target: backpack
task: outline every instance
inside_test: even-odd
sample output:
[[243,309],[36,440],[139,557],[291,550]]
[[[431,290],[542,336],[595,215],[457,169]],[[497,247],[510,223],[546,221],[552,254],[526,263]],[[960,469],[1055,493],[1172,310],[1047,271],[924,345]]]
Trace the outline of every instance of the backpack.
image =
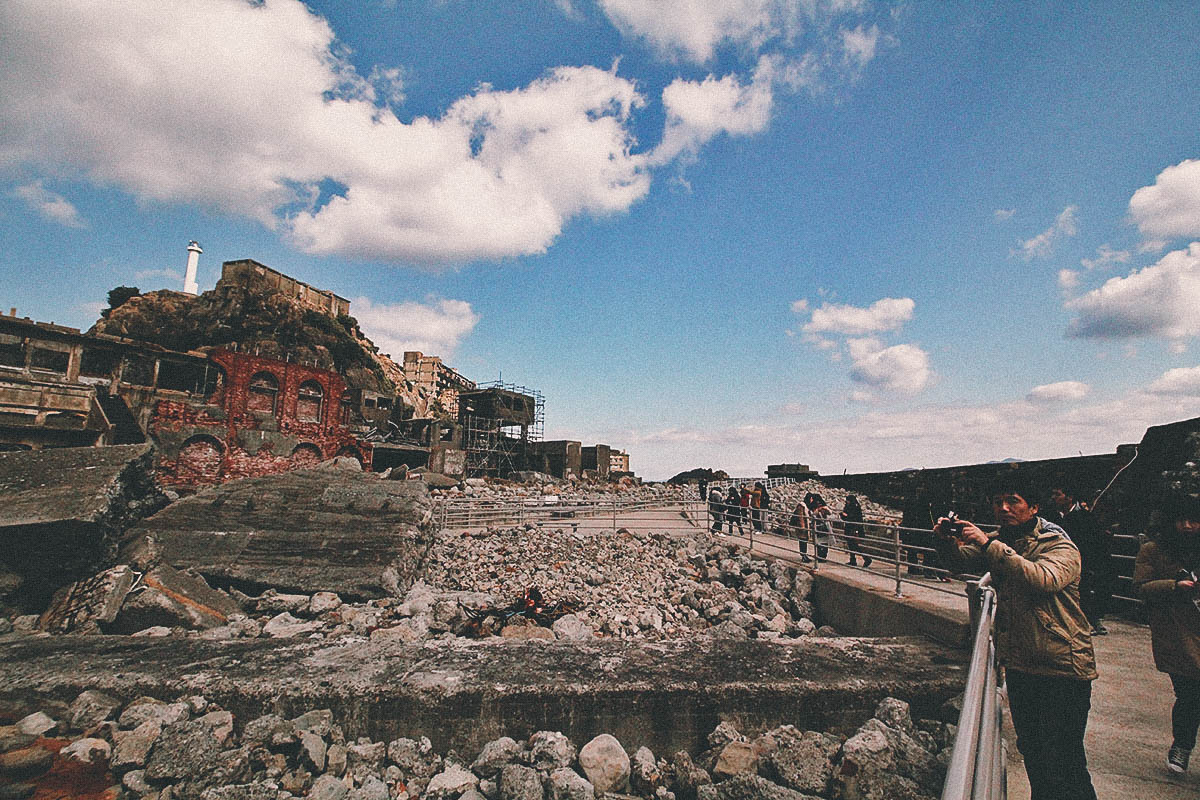
[[770,504],[770,496],[765,486],[762,490],[761,495],[760,508],[769,508]]

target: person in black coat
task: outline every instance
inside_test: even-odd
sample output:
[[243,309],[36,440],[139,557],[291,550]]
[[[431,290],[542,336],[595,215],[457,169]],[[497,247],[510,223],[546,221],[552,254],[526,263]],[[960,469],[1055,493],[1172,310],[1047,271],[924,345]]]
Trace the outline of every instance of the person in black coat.
[[864,567],[869,567],[873,560],[863,552],[863,537],[865,533],[863,510],[856,495],[851,494],[847,497],[839,517],[844,521],[844,528],[847,545],[850,551],[849,564],[857,567],[857,554],[862,554]]
[[1060,525],[1079,549],[1081,557],[1080,603],[1092,627],[1092,635],[1103,635],[1109,633],[1102,620],[1112,594],[1112,586],[1116,577],[1116,561],[1112,556],[1113,538],[1110,532],[1098,523],[1093,514],[1078,499],[1078,492],[1071,487],[1061,485],[1051,488],[1050,499],[1054,510],[1049,516],[1050,520]]

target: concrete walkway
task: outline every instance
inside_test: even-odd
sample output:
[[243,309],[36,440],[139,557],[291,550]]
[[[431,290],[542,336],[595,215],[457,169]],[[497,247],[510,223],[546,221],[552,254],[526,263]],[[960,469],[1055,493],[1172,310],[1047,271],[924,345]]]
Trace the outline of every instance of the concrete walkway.
[[[1166,770],[1166,753],[1171,741],[1170,715],[1173,695],[1169,678],[1153,668],[1149,627],[1119,619],[1106,620],[1110,635],[1094,637],[1100,676],[1093,686],[1092,708],[1085,743],[1098,800],[1194,800],[1200,796],[1200,751],[1190,773],[1178,779]],[[821,572],[831,571],[841,579],[874,588],[894,587],[894,567],[877,561],[871,572],[848,568],[845,553],[830,553],[834,560],[821,565]],[[926,580],[902,583],[903,602],[917,602],[967,614],[966,598],[933,588],[949,586]],[[1009,755],[1008,800],[1029,800],[1029,788],[1013,731],[1006,713],[1005,724]],[[794,555],[796,543],[777,537],[755,534],[754,552],[786,559],[788,548]],[[747,538],[734,536],[730,539],[748,545]]]

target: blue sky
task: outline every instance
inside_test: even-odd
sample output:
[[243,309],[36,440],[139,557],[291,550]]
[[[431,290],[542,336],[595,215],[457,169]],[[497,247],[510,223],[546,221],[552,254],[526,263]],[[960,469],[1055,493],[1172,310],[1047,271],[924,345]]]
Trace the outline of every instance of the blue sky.
[[297,0],[48,4],[13,0],[0,13],[0,228],[1,306],[35,318],[88,328],[110,287],[180,288],[187,240],[202,242],[200,286],[211,289],[223,260],[250,257],[354,300],[352,312],[384,351],[438,353],[472,379],[520,382],[545,393],[548,435],[627,448],[635,471],[654,479],[700,465],[751,475],[778,461],[804,461],[827,473],[1109,451],[1153,425],[1200,414],[1200,94],[1200,14],[1193,3],[874,3],[858,0],[538,0],[486,3],[451,0],[301,4]]

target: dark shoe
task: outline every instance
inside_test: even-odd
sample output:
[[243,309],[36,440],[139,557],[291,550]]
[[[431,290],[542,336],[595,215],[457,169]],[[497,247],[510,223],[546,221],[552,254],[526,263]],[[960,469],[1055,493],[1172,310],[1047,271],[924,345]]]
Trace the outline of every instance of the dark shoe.
[[1096,625],[1091,631],[1092,636],[1106,635],[1109,633],[1108,629],[1102,625]]
[[863,563],[863,567],[868,569],[871,565],[872,561],[872,559],[868,558],[864,558]]
[[1183,774],[1187,772],[1190,755],[1191,751],[1178,746],[1172,746],[1169,750],[1167,760],[1167,766],[1170,771],[1177,774]]
[[857,566],[857,562],[856,558],[852,556],[848,561],[848,565],[853,566]]

